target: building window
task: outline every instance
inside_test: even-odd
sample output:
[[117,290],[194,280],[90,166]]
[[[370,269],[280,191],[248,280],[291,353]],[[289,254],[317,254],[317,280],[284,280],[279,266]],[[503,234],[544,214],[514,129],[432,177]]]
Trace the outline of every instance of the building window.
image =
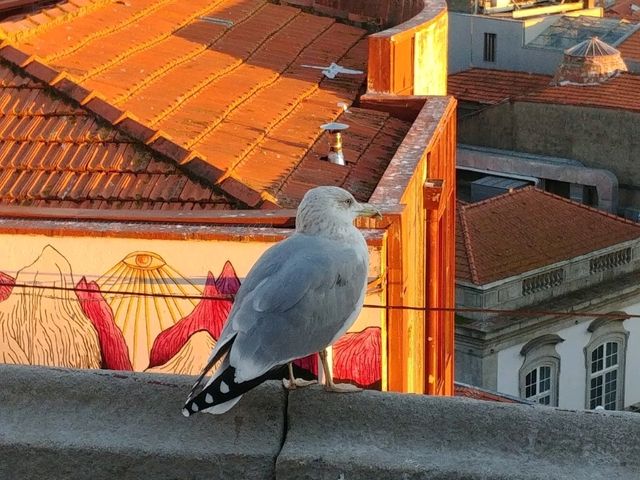
[[619,362],[618,352],[619,350],[619,342],[611,341],[598,345],[591,353],[591,360],[589,392],[589,408],[594,409],[598,406],[602,406],[607,410],[616,410],[618,401],[618,384]]
[[607,410],[618,410],[624,408],[624,401],[625,357],[628,332],[624,329],[623,322],[626,317],[624,313],[618,318],[602,318],[595,320],[589,325],[588,330],[593,334],[589,343],[585,348],[586,371],[587,375],[586,402],[586,408],[591,409],[602,407]]
[[552,401],[552,365],[544,365],[542,366],[537,366],[528,373],[525,378],[525,393],[524,398],[545,405],[551,405]]
[[484,51],[483,58],[485,62],[495,62],[496,56],[496,33],[484,33]]
[[557,335],[548,334],[533,339],[523,346],[520,353],[524,358],[523,364],[520,370],[520,397],[548,406],[557,406],[559,398],[559,387],[560,357],[555,348],[556,344],[564,340]]

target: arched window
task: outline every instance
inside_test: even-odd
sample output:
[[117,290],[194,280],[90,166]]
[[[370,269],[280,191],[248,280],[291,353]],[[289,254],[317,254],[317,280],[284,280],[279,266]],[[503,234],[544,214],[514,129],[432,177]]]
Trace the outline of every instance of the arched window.
[[624,390],[626,350],[628,333],[624,328],[622,321],[628,318],[625,313],[620,313],[620,317],[604,317],[594,320],[587,329],[592,333],[591,339],[585,348],[586,374],[586,408],[593,409],[600,406],[607,410],[616,410],[624,408]]
[[535,338],[523,346],[520,353],[525,358],[519,373],[520,397],[545,405],[558,406],[559,390],[560,357],[555,348],[556,344],[563,341],[561,337],[549,334]]

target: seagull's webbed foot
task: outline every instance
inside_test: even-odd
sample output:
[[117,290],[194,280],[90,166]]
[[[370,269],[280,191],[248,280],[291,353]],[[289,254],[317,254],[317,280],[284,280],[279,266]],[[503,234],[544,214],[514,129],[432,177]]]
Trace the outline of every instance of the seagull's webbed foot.
[[289,379],[283,379],[282,381],[285,388],[289,390],[294,390],[297,388],[302,388],[307,387],[311,385],[317,384],[317,380],[306,380],[298,378],[294,378],[293,382]]
[[330,370],[328,366],[327,355],[327,351],[322,349],[319,354],[326,380],[326,384],[324,386],[325,391],[337,393],[353,393],[362,391],[362,389],[351,384],[337,384],[333,382],[332,376]]
[[284,388],[290,390],[294,390],[297,388],[303,388],[317,383],[317,380],[306,380],[295,377],[293,371],[292,365],[290,362],[288,365],[289,375],[289,379],[284,379],[282,380]]

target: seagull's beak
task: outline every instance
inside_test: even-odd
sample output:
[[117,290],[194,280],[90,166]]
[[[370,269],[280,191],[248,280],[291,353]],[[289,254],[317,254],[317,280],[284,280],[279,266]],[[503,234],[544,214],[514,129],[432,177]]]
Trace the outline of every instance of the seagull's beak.
[[360,203],[359,208],[357,212],[357,216],[374,217],[378,219],[382,218],[380,211],[375,207],[367,203]]

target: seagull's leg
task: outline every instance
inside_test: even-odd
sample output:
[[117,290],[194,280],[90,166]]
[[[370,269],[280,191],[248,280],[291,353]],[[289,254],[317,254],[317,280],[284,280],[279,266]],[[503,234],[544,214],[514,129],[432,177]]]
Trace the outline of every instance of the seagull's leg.
[[295,378],[293,371],[293,367],[291,362],[288,362],[289,379],[283,379],[283,384],[285,388],[289,390],[293,390],[299,387],[305,387],[317,383],[317,380],[306,380],[298,378]]
[[340,393],[349,393],[358,392],[362,391],[362,389],[351,384],[334,384],[331,373],[328,365],[327,356],[327,352],[324,348],[319,354],[323,369],[326,380],[324,387],[325,391]]

